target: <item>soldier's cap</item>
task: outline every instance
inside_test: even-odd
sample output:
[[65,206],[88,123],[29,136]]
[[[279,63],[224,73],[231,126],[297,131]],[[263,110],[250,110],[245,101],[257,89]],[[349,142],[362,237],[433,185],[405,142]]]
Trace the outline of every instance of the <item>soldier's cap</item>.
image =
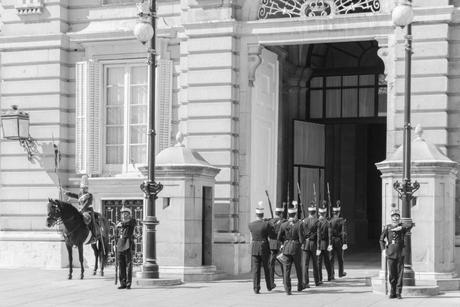
[[264,214],[263,202],[261,201],[259,201],[258,206],[255,211],[256,211],[256,214]]
[[332,209],[334,212],[339,211],[342,209],[339,207],[333,207]]
[[276,207],[275,210],[275,212],[284,212],[284,208],[280,207]]
[[297,208],[291,207],[288,209],[288,214],[292,214],[297,213]]
[[327,211],[328,210],[324,207],[320,207],[318,211],[320,212],[318,213],[326,213]]
[[310,206],[309,208],[308,206],[308,211],[316,211],[316,206]]
[[126,207],[123,205],[120,211],[121,212],[129,212],[127,213],[131,214],[131,209],[127,207]]
[[390,216],[396,215],[400,216],[400,210],[396,208],[392,210],[391,211]]

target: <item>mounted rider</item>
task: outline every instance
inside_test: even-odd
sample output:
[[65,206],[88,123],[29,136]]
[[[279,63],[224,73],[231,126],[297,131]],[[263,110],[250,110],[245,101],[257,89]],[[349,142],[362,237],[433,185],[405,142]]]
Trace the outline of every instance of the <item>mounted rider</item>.
[[94,238],[98,238],[100,236],[100,232],[97,226],[96,221],[94,210],[92,205],[93,201],[93,195],[88,192],[88,175],[83,175],[81,179],[80,186],[80,190],[78,194],[69,191],[63,190],[65,195],[71,198],[77,199],[79,204],[79,211],[82,213],[84,222],[92,233]]

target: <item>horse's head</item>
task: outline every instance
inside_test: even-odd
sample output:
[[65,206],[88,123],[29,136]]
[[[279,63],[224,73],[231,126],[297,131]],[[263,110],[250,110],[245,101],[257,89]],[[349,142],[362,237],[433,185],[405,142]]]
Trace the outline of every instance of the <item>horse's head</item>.
[[49,201],[47,205],[47,210],[48,212],[46,224],[47,224],[47,227],[51,227],[55,225],[58,222],[62,215],[61,214],[61,210],[57,201],[54,200],[49,198]]

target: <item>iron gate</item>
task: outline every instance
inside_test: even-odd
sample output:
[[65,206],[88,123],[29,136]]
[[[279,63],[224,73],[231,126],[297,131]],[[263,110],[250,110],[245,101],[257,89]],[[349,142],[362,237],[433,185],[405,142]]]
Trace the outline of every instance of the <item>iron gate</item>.
[[131,209],[132,215],[136,222],[134,234],[135,248],[133,258],[133,265],[142,265],[143,262],[142,239],[143,201],[142,199],[126,200],[119,199],[117,200],[102,200],[102,211],[108,222],[109,226],[109,252],[107,260],[107,264],[114,264],[115,260],[115,226],[121,220],[120,215],[120,211],[123,205]]

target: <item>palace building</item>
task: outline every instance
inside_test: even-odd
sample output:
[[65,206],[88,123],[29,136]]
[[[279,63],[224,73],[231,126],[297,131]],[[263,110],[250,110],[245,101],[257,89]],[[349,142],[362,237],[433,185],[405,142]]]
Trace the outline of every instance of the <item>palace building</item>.
[[[197,152],[211,165],[220,169],[215,179],[212,208],[212,243],[205,246],[218,270],[232,275],[250,271],[248,223],[253,219],[258,201],[262,200],[268,213],[267,190],[273,209],[288,199],[298,199],[298,189],[303,205],[328,199],[328,186],[332,202],[342,201],[342,214],[347,220],[350,253],[357,249],[378,252],[378,239],[392,203],[401,204],[391,182],[403,179],[398,150],[403,142],[403,124],[405,81],[405,29],[394,27],[391,14],[394,0],[156,0],[158,8],[156,102],[156,153],[175,145],[175,135],[181,131],[186,147]],[[59,185],[77,192],[81,175],[87,174],[95,209],[114,221],[123,203],[132,208],[141,224],[143,195],[139,186],[145,178],[138,168],[147,163],[147,48],[135,39],[133,30],[138,18],[135,0],[4,0],[0,5],[0,99],[3,112],[13,105],[30,114],[30,136],[37,141],[38,153],[29,161],[26,153],[16,140],[0,142],[0,267],[32,266],[37,267],[58,267],[65,264],[61,235],[45,227],[47,198],[59,198]],[[460,190],[455,161],[460,163],[460,2],[447,0],[413,0],[412,111],[412,126],[421,125],[424,134],[414,135],[413,178],[422,184],[412,208],[414,223],[412,245],[414,270],[444,278],[454,277],[460,270]],[[168,210],[161,193],[157,202],[157,211]],[[142,262],[142,236],[138,236],[137,257]],[[61,156],[56,167],[53,143],[58,146]],[[159,229],[169,221],[160,219]],[[430,242],[428,247],[419,242]]]

